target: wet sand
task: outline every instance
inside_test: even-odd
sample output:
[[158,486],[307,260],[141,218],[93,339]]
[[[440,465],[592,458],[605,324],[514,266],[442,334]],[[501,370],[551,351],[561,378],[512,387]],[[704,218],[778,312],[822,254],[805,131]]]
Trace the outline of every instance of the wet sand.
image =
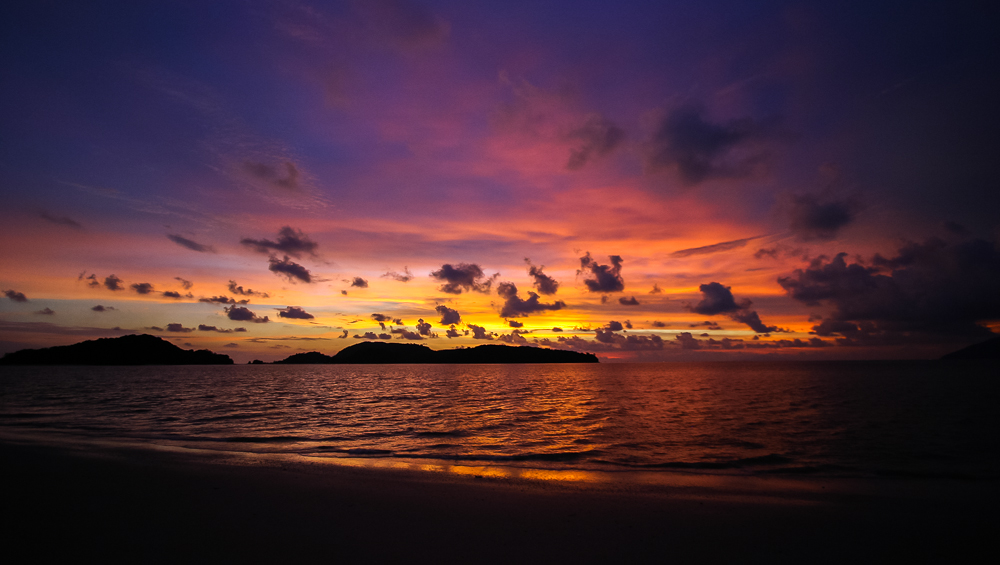
[[5,553],[30,556],[26,563],[92,557],[105,562],[405,562],[433,560],[443,562],[632,562],[655,559],[679,562],[808,563],[908,561],[913,562],[973,562],[993,551],[1000,489],[996,481],[763,478],[656,474],[664,479],[651,482],[625,474],[610,480],[527,479],[461,467],[462,473],[346,466],[294,456],[247,455],[124,445],[86,445],[36,441],[9,435],[0,437],[0,462],[4,475],[3,522]]

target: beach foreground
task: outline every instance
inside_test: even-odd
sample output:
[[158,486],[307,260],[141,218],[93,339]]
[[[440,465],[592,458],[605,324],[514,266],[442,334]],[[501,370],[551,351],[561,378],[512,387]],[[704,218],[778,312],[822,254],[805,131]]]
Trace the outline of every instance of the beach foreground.
[[346,561],[601,562],[656,558],[680,562],[877,562],[889,558],[923,562],[972,562],[989,551],[997,525],[997,481],[927,480],[791,479],[662,474],[654,481],[626,474],[575,481],[570,473],[555,479],[522,479],[466,468],[447,472],[355,467],[295,456],[209,452],[147,445],[62,443],[9,434],[0,438],[0,455],[6,479],[3,509],[6,552],[30,557],[28,562],[92,556],[110,562]]

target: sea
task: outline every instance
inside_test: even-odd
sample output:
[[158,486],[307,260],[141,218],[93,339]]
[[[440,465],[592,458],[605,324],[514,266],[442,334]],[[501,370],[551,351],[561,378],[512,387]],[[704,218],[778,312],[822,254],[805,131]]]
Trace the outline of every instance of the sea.
[[73,442],[114,441],[231,452],[293,454],[330,461],[446,465],[608,472],[621,471],[801,476],[993,479],[1000,477],[1000,364],[993,362],[788,362],[522,365],[281,365],[89,367],[0,367],[0,433],[31,434]]

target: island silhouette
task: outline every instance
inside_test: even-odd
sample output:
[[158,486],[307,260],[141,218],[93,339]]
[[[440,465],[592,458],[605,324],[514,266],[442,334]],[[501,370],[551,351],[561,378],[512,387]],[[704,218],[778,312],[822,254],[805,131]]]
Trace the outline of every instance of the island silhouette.
[[974,344],[954,352],[945,355],[940,358],[943,360],[1000,360],[1000,337],[995,337],[984,342]]
[[84,341],[76,344],[38,349],[27,349],[5,354],[0,360],[0,365],[210,365],[233,364],[233,360],[229,356],[206,350],[185,350],[161,338],[146,334],[131,334],[125,336]]
[[598,358],[594,354],[526,346],[512,346],[488,344],[470,348],[460,348],[444,350],[433,350],[426,346],[418,344],[371,342],[363,342],[348,347],[332,356],[326,355],[315,351],[295,354],[274,363],[279,364],[515,364],[538,363],[599,363]]

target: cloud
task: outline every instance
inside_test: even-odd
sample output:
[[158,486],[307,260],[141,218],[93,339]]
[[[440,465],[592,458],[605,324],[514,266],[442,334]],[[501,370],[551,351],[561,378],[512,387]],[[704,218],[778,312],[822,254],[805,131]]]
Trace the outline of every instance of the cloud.
[[401,318],[392,318],[391,316],[378,313],[374,313],[370,315],[372,319],[378,322],[387,322],[392,323],[396,325],[402,325],[402,321]]
[[307,283],[313,282],[312,275],[308,269],[296,263],[290,261],[289,256],[285,255],[282,260],[278,260],[274,255],[269,258],[269,270],[280,276],[285,276],[289,281],[293,283],[297,280]]
[[103,284],[108,290],[117,291],[124,290],[122,284],[124,281],[113,274],[107,277],[106,277]]
[[101,282],[97,278],[96,274],[92,274],[86,277],[86,279],[83,278],[85,271],[78,276],[78,280],[86,280],[88,286],[93,287],[101,287]]
[[517,296],[518,292],[515,283],[503,282],[497,286],[497,294],[505,300],[500,312],[502,318],[527,316],[532,313],[551,310],[559,310],[566,306],[561,300],[551,304],[547,304],[539,302],[539,295],[533,292],[528,292],[529,298],[524,300]]
[[379,278],[389,278],[401,282],[408,282],[414,278],[413,274],[409,271],[408,267],[404,267],[402,274],[395,271],[388,271]]
[[578,144],[570,150],[570,157],[567,163],[567,168],[571,170],[578,170],[584,167],[588,162],[611,153],[625,138],[625,134],[623,130],[599,114],[591,114],[587,119],[583,126],[569,133],[569,138]]
[[683,184],[696,185],[710,178],[736,178],[747,177],[766,160],[767,155],[758,146],[760,142],[773,136],[773,126],[747,118],[730,121],[724,124],[714,124],[705,120],[701,108],[689,105],[678,108],[665,117],[646,146],[646,164],[652,170],[668,168],[675,170]]
[[345,329],[341,335],[337,337],[339,338],[337,339],[345,339],[348,337],[349,333],[349,331]]
[[710,316],[720,314],[728,314],[732,320],[746,324],[757,333],[766,333],[782,331],[775,326],[768,326],[763,323],[757,313],[749,308],[753,303],[746,298],[737,304],[730,288],[716,282],[712,282],[698,286],[703,296],[702,300],[694,306],[689,306],[688,309],[693,312]]
[[473,339],[490,340],[494,340],[493,336],[489,334],[485,328],[481,326],[473,324],[467,324],[467,327],[472,330],[473,334]]
[[744,247],[749,242],[758,239],[763,236],[757,236],[753,237],[718,243],[701,247],[684,249],[676,251],[670,254],[671,257],[679,258],[683,258],[696,255],[703,255],[716,253]]
[[691,332],[684,332],[676,335],[675,339],[680,345],[683,350],[696,350],[701,349],[701,342],[692,336]]
[[314,319],[315,316],[305,311],[302,308],[294,306],[289,306],[283,309],[278,309],[278,316],[283,318],[296,319]]
[[564,330],[560,327],[553,327],[551,331],[557,333],[563,332]]
[[182,287],[186,290],[188,290],[192,288],[193,284],[192,282],[184,279],[180,277],[174,277],[175,280],[181,283]]
[[490,292],[493,282],[500,276],[499,272],[488,278],[478,264],[461,263],[455,266],[444,264],[441,269],[430,273],[432,278],[445,283],[438,289],[443,292],[453,294],[461,294],[463,290],[469,292],[474,291],[486,294]]
[[622,331],[624,328],[621,322],[615,321],[611,321],[605,325],[605,329],[613,332],[616,331]]
[[649,294],[660,294],[664,291],[660,288],[655,282],[652,288],[649,292]]
[[260,253],[270,254],[274,251],[296,258],[301,258],[303,254],[315,257],[318,244],[310,239],[300,230],[296,230],[289,226],[284,226],[279,230],[277,242],[266,239],[257,240],[248,238],[241,239],[240,244],[249,247]]
[[115,310],[115,308],[111,306],[95,305],[97,306],[92,307],[91,310],[97,312],[102,312],[111,311]]
[[524,324],[523,323],[516,320],[508,320],[508,323],[509,327],[514,328],[522,328]]
[[662,328],[669,327],[667,326],[669,325],[664,322],[660,321],[654,321],[650,324],[655,328]]
[[777,281],[792,298],[811,306],[826,304],[834,309],[813,330],[820,336],[839,334],[844,337],[839,344],[854,344],[917,340],[928,336],[987,337],[994,335],[983,325],[986,321],[1000,319],[1000,251],[995,243],[979,239],[949,244],[937,238],[921,243],[910,243],[900,248],[894,257],[886,258],[876,254],[871,261],[871,266],[845,261],[846,253],[840,253],[832,259],[818,258],[805,269],[799,269]]
[[528,273],[534,280],[534,285],[540,294],[545,295],[551,295],[557,292],[559,284],[555,279],[543,273],[542,270],[545,266],[536,266],[531,263],[530,259],[526,258],[525,261],[528,266]]
[[502,334],[497,336],[497,340],[503,342],[508,343],[514,345],[523,345],[527,344],[527,340],[516,330],[515,330],[509,334]]
[[23,293],[12,290],[4,290],[3,293],[6,297],[12,301],[17,302],[23,303],[28,301],[28,299]]
[[245,289],[237,284],[234,280],[229,280],[228,284],[228,288],[231,293],[236,295],[249,296],[264,298],[269,298],[270,296],[268,293],[255,291],[251,289]]
[[366,332],[362,335],[357,335],[351,336],[355,339],[361,339],[384,340],[391,340],[392,336],[389,334],[376,334],[373,332]]
[[639,301],[633,296],[629,298],[621,297],[618,300],[620,304],[628,306],[636,306],[640,305]]
[[392,328],[390,331],[391,334],[395,334],[400,335],[402,339],[413,340],[423,340],[424,338],[421,334],[407,330],[404,328]]
[[78,222],[66,216],[54,216],[45,211],[39,212],[39,217],[53,224],[65,226],[80,230],[84,227]]
[[44,309],[33,312],[33,314],[40,315],[55,315],[55,311],[52,310],[48,307],[44,308]]
[[456,310],[443,305],[438,305],[435,309],[441,317],[440,322],[441,325],[446,326],[461,323],[461,314]]
[[216,253],[215,249],[211,246],[200,244],[191,240],[175,234],[167,234],[167,238],[181,246],[194,251],[203,252]]
[[446,332],[446,337],[451,338],[460,337],[461,335],[456,329],[454,325],[452,325]]
[[223,347],[228,348],[238,348],[239,346],[240,345],[234,342],[231,342],[224,345],[223,346]]
[[852,200],[823,200],[813,195],[798,195],[792,197],[789,212],[790,229],[800,241],[828,241],[835,238],[839,230],[852,222],[855,217],[857,206]]
[[622,263],[623,261],[621,257],[616,255],[609,256],[612,265],[599,265],[591,256],[588,251],[585,256],[580,258],[581,264],[581,268],[577,273],[578,275],[588,272],[592,274],[594,278],[590,279],[585,279],[584,282],[590,292],[599,292],[603,293],[612,292],[618,292],[624,290],[624,282],[621,275]]
[[166,331],[172,332],[187,333],[195,331],[193,328],[186,328],[180,323],[169,323],[166,327]]
[[183,297],[181,294],[175,291],[162,291],[162,296],[169,298],[179,299]]
[[200,324],[197,329],[200,331],[212,332],[223,333],[246,332],[246,328],[240,327],[233,329],[225,329],[219,328],[213,325],[208,325]]
[[223,309],[229,319],[235,321],[245,321],[255,323],[266,323],[270,321],[267,316],[259,317],[253,312],[248,309],[249,308],[234,305]]
[[350,287],[365,288],[369,287],[368,281],[360,277],[354,277],[351,283]]
[[199,302],[207,303],[224,304],[249,304],[249,299],[243,299],[238,301],[232,298],[222,295],[219,296],[210,297],[204,298],[200,298]]
[[432,333],[432,325],[422,319],[418,319],[418,323],[416,325],[417,330],[420,335],[430,337],[437,337],[437,335]]
[[242,168],[249,174],[274,186],[285,189],[292,190],[297,190],[300,186],[300,178],[301,174],[295,164],[290,161],[286,161],[277,167],[269,165],[265,163],[253,161],[245,161]]
[[130,286],[137,294],[147,295],[154,291],[153,285],[149,283],[134,283]]

